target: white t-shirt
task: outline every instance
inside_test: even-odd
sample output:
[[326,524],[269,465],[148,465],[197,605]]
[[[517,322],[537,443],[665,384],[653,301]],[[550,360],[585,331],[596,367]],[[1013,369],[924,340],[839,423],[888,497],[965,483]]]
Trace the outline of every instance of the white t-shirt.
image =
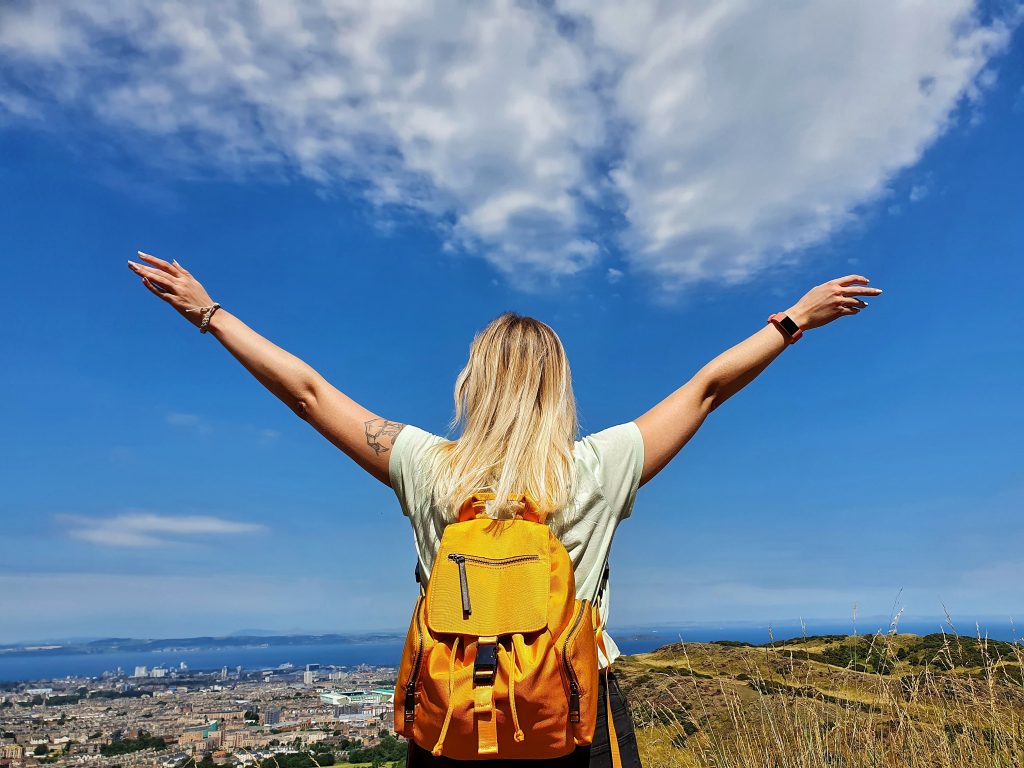
[[[630,421],[591,434],[575,442],[573,450],[578,476],[577,493],[573,507],[576,513],[561,526],[551,526],[572,559],[578,599],[593,599],[617,524],[631,514],[643,467],[644,453],[642,437],[638,425]],[[428,579],[446,522],[439,511],[431,505],[432,494],[424,487],[425,479],[417,469],[418,461],[428,446],[445,438],[407,424],[397,436],[389,461],[390,482],[405,515],[410,518],[422,574]],[[620,651],[606,632],[605,640],[610,658],[599,652],[599,663],[602,668],[616,659]],[[610,584],[602,601],[602,620],[607,627],[610,592]]]

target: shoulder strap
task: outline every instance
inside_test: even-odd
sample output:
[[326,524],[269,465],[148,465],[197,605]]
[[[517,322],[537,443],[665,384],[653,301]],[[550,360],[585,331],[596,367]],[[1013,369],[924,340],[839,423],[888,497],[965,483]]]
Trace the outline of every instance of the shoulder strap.
[[[610,671],[607,666],[598,672],[604,679],[604,689],[606,704],[606,722],[608,734],[611,763],[613,768],[622,768],[622,763],[618,737],[615,726],[611,702]],[[600,615],[600,606],[597,602],[599,598],[603,598],[607,585],[610,571],[607,555],[606,557],[603,570],[594,598],[594,602],[598,622],[595,628],[595,637],[598,647],[605,658],[609,657],[606,645],[604,641],[604,627]]]
[[597,600],[602,597],[606,589],[609,578],[610,566],[609,568],[610,549],[609,552],[606,556],[604,561],[602,574],[598,582],[598,585],[591,600],[592,604],[596,604]]
[[417,556],[414,573],[414,577],[419,587],[420,595],[425,594],[425,584],[420,566],[419,558]]

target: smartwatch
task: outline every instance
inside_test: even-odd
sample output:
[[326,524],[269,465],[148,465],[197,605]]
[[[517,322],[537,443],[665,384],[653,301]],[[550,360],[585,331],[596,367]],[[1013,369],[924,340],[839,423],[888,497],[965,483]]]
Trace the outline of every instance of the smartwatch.
[[778,312],[768,317],[768,322],[772,323],[781,330],[788,344],[794,343],[801,337],[803,332],[799,327],[788,315],[783,312]]

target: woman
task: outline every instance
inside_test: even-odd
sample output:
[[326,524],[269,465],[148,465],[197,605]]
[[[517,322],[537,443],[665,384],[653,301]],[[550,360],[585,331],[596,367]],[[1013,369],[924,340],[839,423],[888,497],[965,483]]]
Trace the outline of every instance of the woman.
[[[138,252],[143,264],[127,262],[146,287],[206,333],[211,332],[261,383],[369,473],[393,489],[412,524],[421,574],[428,576],[444,526],[454,520],[459,502],[476,490],[494,491],[489,513],[500,518],[511,514],[509,495],[526,489],[540,501],[551,527],[572,558],[578,597],[591,597],[597,590],[616,526],[631,513],[637,489],[661,471],[702,425],[708,414],[751,381],[805,331],[858,312],[868,305],[861,297],[881,294],[864,276],[850,275],[815,286],[787,311],[769,317],[770,322],[705,365],[692,378],[640,417],[576,440],[577,420],[569,366],[559,337],[544,323],[508,312],[495,319],[473,339],[468,363],[456,380],[453,428],[462,424],[460,439],[453,441],[373,413],[338,391],[310,366],[256,333],[231,313],[215,304],[201,284],[181,265]],[[618,747],[623,766],[640,766],[631,717],[612,670],[619,651],[606,633],[607,658],[601,653],[600,666],[609,668],[607,688],[602,674],[594,743],[566,757],[540,763],[562,766],[611,765],[605,697],[610,696]],[[410,744],[409,765],[478,765],[496,768],[498,761],[452,761]],[[608,590],[606,585],[600,613],[607,622]],[[504,766],[524,761],[501,761]]]

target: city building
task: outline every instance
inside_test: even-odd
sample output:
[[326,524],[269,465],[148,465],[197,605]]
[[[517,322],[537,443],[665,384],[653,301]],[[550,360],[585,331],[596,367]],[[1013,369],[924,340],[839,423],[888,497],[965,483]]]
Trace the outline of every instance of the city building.
[[264,725],[270,726],[279,724],[281,721],[281,708],[269,708],[261,713],[261,720]]

